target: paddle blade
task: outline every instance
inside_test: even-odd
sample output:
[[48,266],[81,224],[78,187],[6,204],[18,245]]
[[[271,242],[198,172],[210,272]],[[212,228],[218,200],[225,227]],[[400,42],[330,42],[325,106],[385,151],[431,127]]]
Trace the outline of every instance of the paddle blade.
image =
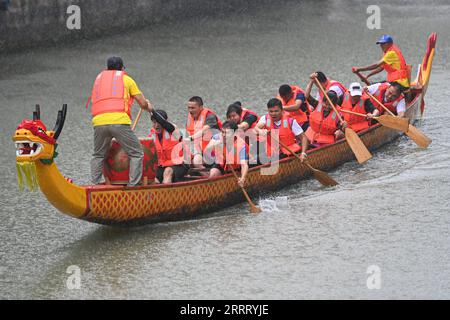
[[389,115],[382,115],[376,118],[378,122],[382,125],[387,127],[390,128],[401,131],[406,133],[409,129],[409,119],[407,118],[402,118]]
[[430,138],[429,138],[418,129],[414,126],[410,124],[409,129],[406,133],[406,135],[412,139],[419,147],[423,148],[427,148],[432,141]]
[[262,210],[258,207],[254,205],[251,205],[250,208],[250,212],[255,215],[260,213]]
[[322,185],[327,186],[334,186],[338,185],[338,182],[337,182],[326,173],[322,171],[315,169],[314,171],[313,169],[313,174],[316,180],[318,180]]
[[361,164],[372,158],[371,154],[360,138],[355,131],[349,128],[348,128],[346,129],[345,130],[345,136],[347,141],[349,145],[356,157],[357,161]]

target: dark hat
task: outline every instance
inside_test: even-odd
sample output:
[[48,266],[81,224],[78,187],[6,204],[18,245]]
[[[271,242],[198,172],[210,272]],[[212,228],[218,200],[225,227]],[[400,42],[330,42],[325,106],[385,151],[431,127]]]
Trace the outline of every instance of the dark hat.
[[[160,116],[166,120],[168,119],[168,117],[167,113],[163,110],[158,109],[158,110],[153,111],[157,113],[160,115]],[[155,120],[153,113],[151,116],[151,120]]]
[[107,66],[108,70],[123,70],[121,69],[125,66],[121,57],[111,56],[113,57],[109,57],[107,61]]

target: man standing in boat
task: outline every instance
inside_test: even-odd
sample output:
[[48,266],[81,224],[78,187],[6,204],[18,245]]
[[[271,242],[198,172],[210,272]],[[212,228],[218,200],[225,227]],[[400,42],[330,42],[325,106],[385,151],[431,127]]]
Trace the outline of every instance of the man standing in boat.
[[[343,130],[347,127],[347,122],[340,123],[339,118],[335,112],[327,99],[322,97],[317,100],[311,97],[311,93],[312,87],[317,77],[316,72],[310,76],[311,79],[306,89],[306,98],[310,101],[310,105],[313,109],[309,116],[310,125],[306,132],[306,135],[310,143],[315,147],[319,147],[333,143],[337,140],[344,137]],[[338,96],[334,90],[330,90],[326,93],[334,105],[338,108]]]
[[175,125],[168,121],[167,113],[163,110],[154,110],[150,106],[151,118],[153,126],[149,135],[154,141],[157,152],[158,166],[156,173],[155,182],[158,183],[169,184],[173,182],[177,182],[182,181],[187,172],[187,167],[184,163],[184,158],[182,138],[180,131]]
[[144,154],[140,143],[138,139],[131,128],[131,108],[135,99],[143,110],[149,110],[150,102],[146,99],[139,89],[136,83],[125,71],[123,60],[119,57],[110,57],[107,61],[107,70],[102,71],[97,77],[92,88],[92,94],[88,103],[92,103],[91,113],[93,117],[92,122],[94,129],[94,150],[93,157],[91,161],[91,175],[93,184],[100,184],[103,172],[103,164],[112,139],[115,138],[127,154],[130,159],[129,181],[127,186],[135,186],[140,183],[142,175],[142,162]]
[[[403,86],[402,86],[396,82],[391,83],[387,82],[377,83],[364,88],[366,90],[370,93],[386,107],[395,114],[399,117],[405,117],[406,107],[406,103],[405,98],[403,94]],[[386,110],[380,106],[376,101],[372,101],[382,115]]]
[[194,96],[188,100],[188,116],[186,128],[189,135],[189,139],[193,144],[193,154],[191,155],[193,166],[200,169],[204,169],[203,162],[203,156],[205,149],[214,133],[218,133],[222,129],[222,124],[217,114],[208,108],[204,107],[202,98],[198,96]]
[[377,42],[380,46],[383,53],[382,59],[376,63],[365,67],[353,67],[352,72],[356,73],[374,70],[362,79],[368,80],[368,78],[385,70],[387,73],[387,82],[395,82],[402,86],[402,90],[404,91],[409,88],[410,84],[409,85],[410,71],[401,51],[394,43],[393,38],[389,35],[386,34],[381,36]]
[[277,97],[282,103],[284,111],[288,112],[289,116],[295,119],[305,132],[309,125],[308,120],[308,112],[309,114],[308,106],[306,100],[304,91],[298,86],[284,84],[279,87],[279,94]]
[[[272,141],[272,132],[268,135],[269,131],[277,130],[278,136],[274,139],[277,139],[280,145],[279,150],[279,155],[280,159],[289,156],[291,151],[296,153],[301,151],[300,157],[303,162],[306,158],[306,153],[309,143],[301,127],[295,119],[291,118],[287,112],[283,111],[282,103],[278,98],[273,98],[268,101],[267,107],[269,112],[266,115],[261,117],[255,128],[259,135],[266,138],[266,155],[269,159],[272,158],[274,145],[277,145],[277,141],[273,145]],[[287,146],[289,149],[288,151],[283,145]]]
[[344,100],[341,107],[341,110],[349,111],[367,115],[366,118],[356,115],[343,112],[343,118],[348,124],[349,128],[353,129],[356,132],[358,132],[369,128],[371,119],[379,115],[380,113],[378,109],[374,106],[370,98],[363,91],[361,84],[356,82],[350,84],[348,91],[344,94]]

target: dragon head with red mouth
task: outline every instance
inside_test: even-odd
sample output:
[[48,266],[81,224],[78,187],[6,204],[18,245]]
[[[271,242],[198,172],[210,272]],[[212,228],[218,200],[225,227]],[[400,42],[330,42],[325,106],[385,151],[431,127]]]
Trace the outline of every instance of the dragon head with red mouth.
[[62,130],[64,123],[68,105],[64,104],[61,110],[58,111],[58,115],[54,130],[48,131],[45,125],[40,119],[40,109],[39,105],[36,105],[36,109],[33,113],[33,120],[25,119],[18,126],[12,138],[16,146],[16,162],[33,162],[38,160],[51,161],[55,156],[56,142]]

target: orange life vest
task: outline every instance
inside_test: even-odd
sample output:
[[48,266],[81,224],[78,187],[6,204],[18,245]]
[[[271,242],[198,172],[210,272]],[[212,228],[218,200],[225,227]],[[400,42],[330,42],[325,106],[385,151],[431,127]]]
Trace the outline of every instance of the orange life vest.
[[[199,131],[204,127],[206,119],[209,113],[213,114],[217,119],[219,129],[222,129],[222,123],[217,115],[211,110],[205,107],[204,107],[199,116],[197,120],[194,119],[190,113],[188,113],[188,118],[187,122],[186,129],[190,136]],[[212,135],[209,129],[208,132],[203,133],[201,140],[201,144],[200,146],[196,144],[197,151],[202,152],[205,150],[211,139]]]
[[[395,100],[391,102],[385,102],[385,94],[387,90],[390,86],[390,83],[386,82],[384,82],[379,85],[378,89],[373,96],[383,103],[383,105],[389,109],[389,110],[395,114],[397,114],[397,110],[396,108],[399,102],[404,99],[404,95],[400,94],[398,98]],[[378,104],[375,100],[372,100],[372,102],[380,112],[380,115],[384,113],[385,113],[385,109]]]
[[323,110],[322,103],[320,103],[316,108],[310,115],[309,122],[310,120],[310,127],[306,130],[306,135],[311,143],[327,144],[331,144],[335,142],[335,133],[337,129],[338,131],[337,120],[338,118],[336,113],[332,110],[326,118],[324,118],[322,108]]
[[[269,113],[266,114],[266,123],[265,128],[271,131],[278,130],[278,139],[280,143],[280,152],[287,155],[291,154],[288,150],[281,146],[281,142],[282,143],[288,146],[291,151],[296,152],[300,151],[301,149],[300,145],[298,145],[294,134],[292,130],[292,126],[293,120],[287,113],[288,112],[283,112],[281,120],[281,124],[278,128],[275,124]],[[266,151],[268,156],[271,157],[272,153],[271,138],[269,134],[267,137],[267,142]]]
[[[277,97],[282,103],[283,106],[291,106],[295,104],[296,98],[299,93],[303,93],[304,95],[304,92],[300,87],[296,86],[290,86],[292,90],[292,96],[290,100],[286,101],[279,95]],[[293,111],[286,111],[288,112],[290,117],[294,118],[300,124],[304,123],[304,122],[308,121],[308,115],[300,109],[299,110]],[[302,103],[306,103],[305,101]]]
[[91,112],[94,117],[100,114],[115,112],[124,112],[128,114],[131,120],[131,109],[134,99],[130,96],[127,103],[124,97],[125,90],[123,78],[127,74],[123,71],[113,70],[103,70],[97,77],[93,85],[91,97],[86,107],[88,107],[89,102],[92,102]]
[[[365,101],[370,98],[364,93],[363,94],[357,103],[353,107],[351,97],[348,90],[344,96],[344,99],[342,104],[341,109],[355,112],[363,114],[366,114],[365,107]],[[350,114],[346,113],[343,113],[343,118],[348,124],[350,128],[357,132],[361,131],[369,127],[369,121],[364,118],[365,117]]]
[[221,166],[225,171],[229,171],[229,165],[231,165],[235,170],[239,169],[241,165],[240,162],[240,153],[242,148],[246,147],[246,155],[248,152],[248,146],[242,138],[235,136],[234,139],[233,147],[229,148],[222,144],[222,152],[217,152],[215,162]]
[[244,119],[248,114],[253,115],[257,117],[257,121],[256,121],[248,128],[250,129],[254,128],[257,124],[259,120],[259,117],[257,113],[248,109],[244,108],[242,108],[242,111],[240,121],[242,122]]
[[152,128],[149,137],[153,138],[155,146],[157,153],[158,162],[158,166],[167,167],[183,164],[184,161],[183,156],[183,151],[182,142],[174,138],[173,135],[164,129],[162,129],[162,140],[161,142],[156,131],[154,128]]
[[[338,86],[342,91],[344,94],[347,90],[347,89],[343,84],[338,81],[330,79],[329,79],[327,84],[324,88],[327,93],[331,87],[334,86]],[[322,92],[323,91],[319,91],[319,95],[322,100],[324,97],[324,96]]]
[[404,58],[401,51],[400,50],[395,44],[392,44],[387,50],[384,54],[384,55],[391,51],[394,51],[397,55],[400,61],[400,69],[395,69],[392,65],[385,63],[382,65],[383,69],[387,72],[387,81],[389,82],[393,82],[400,79],[409,78],[409,75],[407,66]]

